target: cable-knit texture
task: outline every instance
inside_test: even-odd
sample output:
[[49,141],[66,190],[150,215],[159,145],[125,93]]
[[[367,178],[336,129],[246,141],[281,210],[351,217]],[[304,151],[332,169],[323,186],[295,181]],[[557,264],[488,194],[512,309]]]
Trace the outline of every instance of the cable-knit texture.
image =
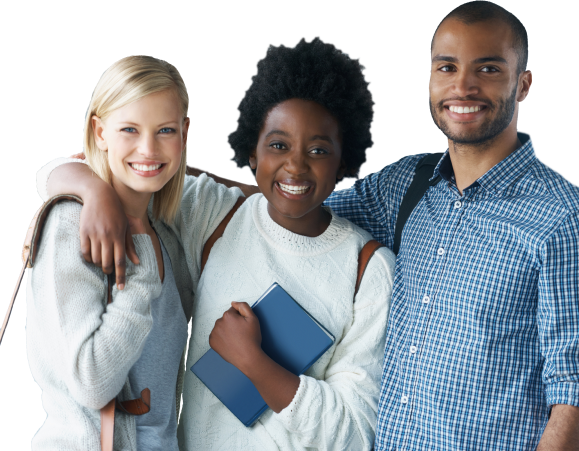
[[[80,252],[80,204],[62,203],[54,207],[45,226],[35,266],[28,278],[27,350],[32,374],[43,391],[43,405],[48,417],[33,441],[33,450],[60,450],[65,449],[100,450],[100,417],[98,409],[120,392],[120,399],[131,399],[132,393],[127,377],[128,371],[141,353],[140,349],[151,326],[150,301],[158,296],[156,282],[161,289],[155,255],[149,237],[140,235],[133,238],[142,264],[135,266],[127,260],[127,284],[123,291],[113,290],[113,302],[105,309],[106,277],[99,268],[85,262]],[[169,254],[176,283],[187,320],[191,317],[194,291],[197,284],[202,249],[206,241],[242,194],[238,188],[228,189],[202,174],[199,178],[186,176],[180,210],[172,226],[152,218],[152,199],[149,208],[149,218]],[[136,450],[136,430],[134,417],[117,412],[114,439],[114,450]],[[44,201],[48,198],[46,184],[52,170],[64,163],[84,161],[62,158],[50,162],[37,173],[37,190]],[[184,370],[184,358],[180,366],[176,389],[177,409],[179,413]],[[79,357],[70,356],[77,351]]]
[[277,282],[314,317],[335,336],[336,342],[300,379],[299,388],[291,403],[279,415],[268,410],[253,427],[247,429],[203,384],[189,369],[186,373],[183,399],[184,405],[178,432],[181,450],[299,450],[312,449],[335,450],[368,450],[373,444],[384,344],[393,277],[394,255],[383,247],[371,259],[354,304],[353,299],[359,252],[371,236],[346,220],[333,215],[330,225],[322,235],[313,238],[297,235],[279,226],[268,216],[266,199],[261,195],[254,195],[247,200],[235,214],[221,238],[214,245],[198,286],[187,363],[188,369],[209,349],[208,338],[216,320],[230,307],[231,301],[245,301],[251,305],[273,282]]

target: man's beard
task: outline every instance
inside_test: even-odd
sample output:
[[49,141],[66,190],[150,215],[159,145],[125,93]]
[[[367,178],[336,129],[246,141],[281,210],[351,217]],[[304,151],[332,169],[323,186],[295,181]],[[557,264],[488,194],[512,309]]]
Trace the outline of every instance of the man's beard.
[[[450,140],[457,144],[467,144],[474,145],[487,143],[492,140],[506,129],[513,119],[515,108],[518,83],[511,94],[508,99],[500,99],[497,103],[485,101],[490,112],[498,111],[495,119],[487,118],[481,125],[479,129],[470,133],[454,134],[453,133],[445,120],[443,119],[444,109],[443,104],[446,100],[439,102],[435,108],[430,99],[429,101],[431,114],[434,121],[437,126],[446,136]],[[474,98],[458,99],[461,100],[478,100]]]

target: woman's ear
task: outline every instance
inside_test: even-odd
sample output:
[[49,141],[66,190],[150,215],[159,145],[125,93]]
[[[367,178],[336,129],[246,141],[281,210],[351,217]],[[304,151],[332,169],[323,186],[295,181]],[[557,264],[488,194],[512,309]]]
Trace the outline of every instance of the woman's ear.
[[251,169],[255,171],[257,167],[257,163],[256,152],[257,151],[253,150],[249,157],[249,164]]
[[103,151],[108,151],[108,146],[106,140],[104,136],[104,127],[101,119],[97,115],[93,115],[91,119],[92,123],[93,133],[94,138],[98,148]]
[[188,131],[190,123],[190,118],[188,117],[187,116],[184,120],[183,128],[182,132],[183,150],[185,149],[187,143]]

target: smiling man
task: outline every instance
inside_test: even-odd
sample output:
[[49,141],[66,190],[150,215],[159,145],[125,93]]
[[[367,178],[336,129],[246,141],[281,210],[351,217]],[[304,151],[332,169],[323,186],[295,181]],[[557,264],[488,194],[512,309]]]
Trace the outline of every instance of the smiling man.
[[[433,37],[429,104],[434,122],[448,138],[448,150],[437,163],[428,189],[407,220],[400,244],[386,346],[375,450],[579,450],[579,190],[536,159],[529,135],[516,132],[519,105],[527,96],[533,79],[527,69],[527,34],[517,17],[491,2],[476,1],[459,6],[442,21]],[[395,229],[401,203],[425,154],[407,157],[357,182],[353,188],[335,193],[327,202],[334,211],[360,225],[389,247],[395,247]]]

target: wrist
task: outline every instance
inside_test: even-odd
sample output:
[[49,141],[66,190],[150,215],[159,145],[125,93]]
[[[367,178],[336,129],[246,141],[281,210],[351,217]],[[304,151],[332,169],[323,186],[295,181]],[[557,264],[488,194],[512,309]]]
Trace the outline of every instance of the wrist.
[[280,413],[284,409],[291,403],[295,396],[300,385],[300,378],[287,370],[278,364],[263,352],[253,361],[251,369],[244,373],[254,385],[270,408],[276,413]]
[[84,184],[80,188],[81,197],[85,203],[94,201],[98,202],[109,201],[121,203],[115,190],[111,185],[99,179],[97,180],[91,181]]
[[259,347],[249,350],[239,364],[238,368],[245,376],[249,378],[252,382],[262,376],[265,368],[272,362],[269,356]]

